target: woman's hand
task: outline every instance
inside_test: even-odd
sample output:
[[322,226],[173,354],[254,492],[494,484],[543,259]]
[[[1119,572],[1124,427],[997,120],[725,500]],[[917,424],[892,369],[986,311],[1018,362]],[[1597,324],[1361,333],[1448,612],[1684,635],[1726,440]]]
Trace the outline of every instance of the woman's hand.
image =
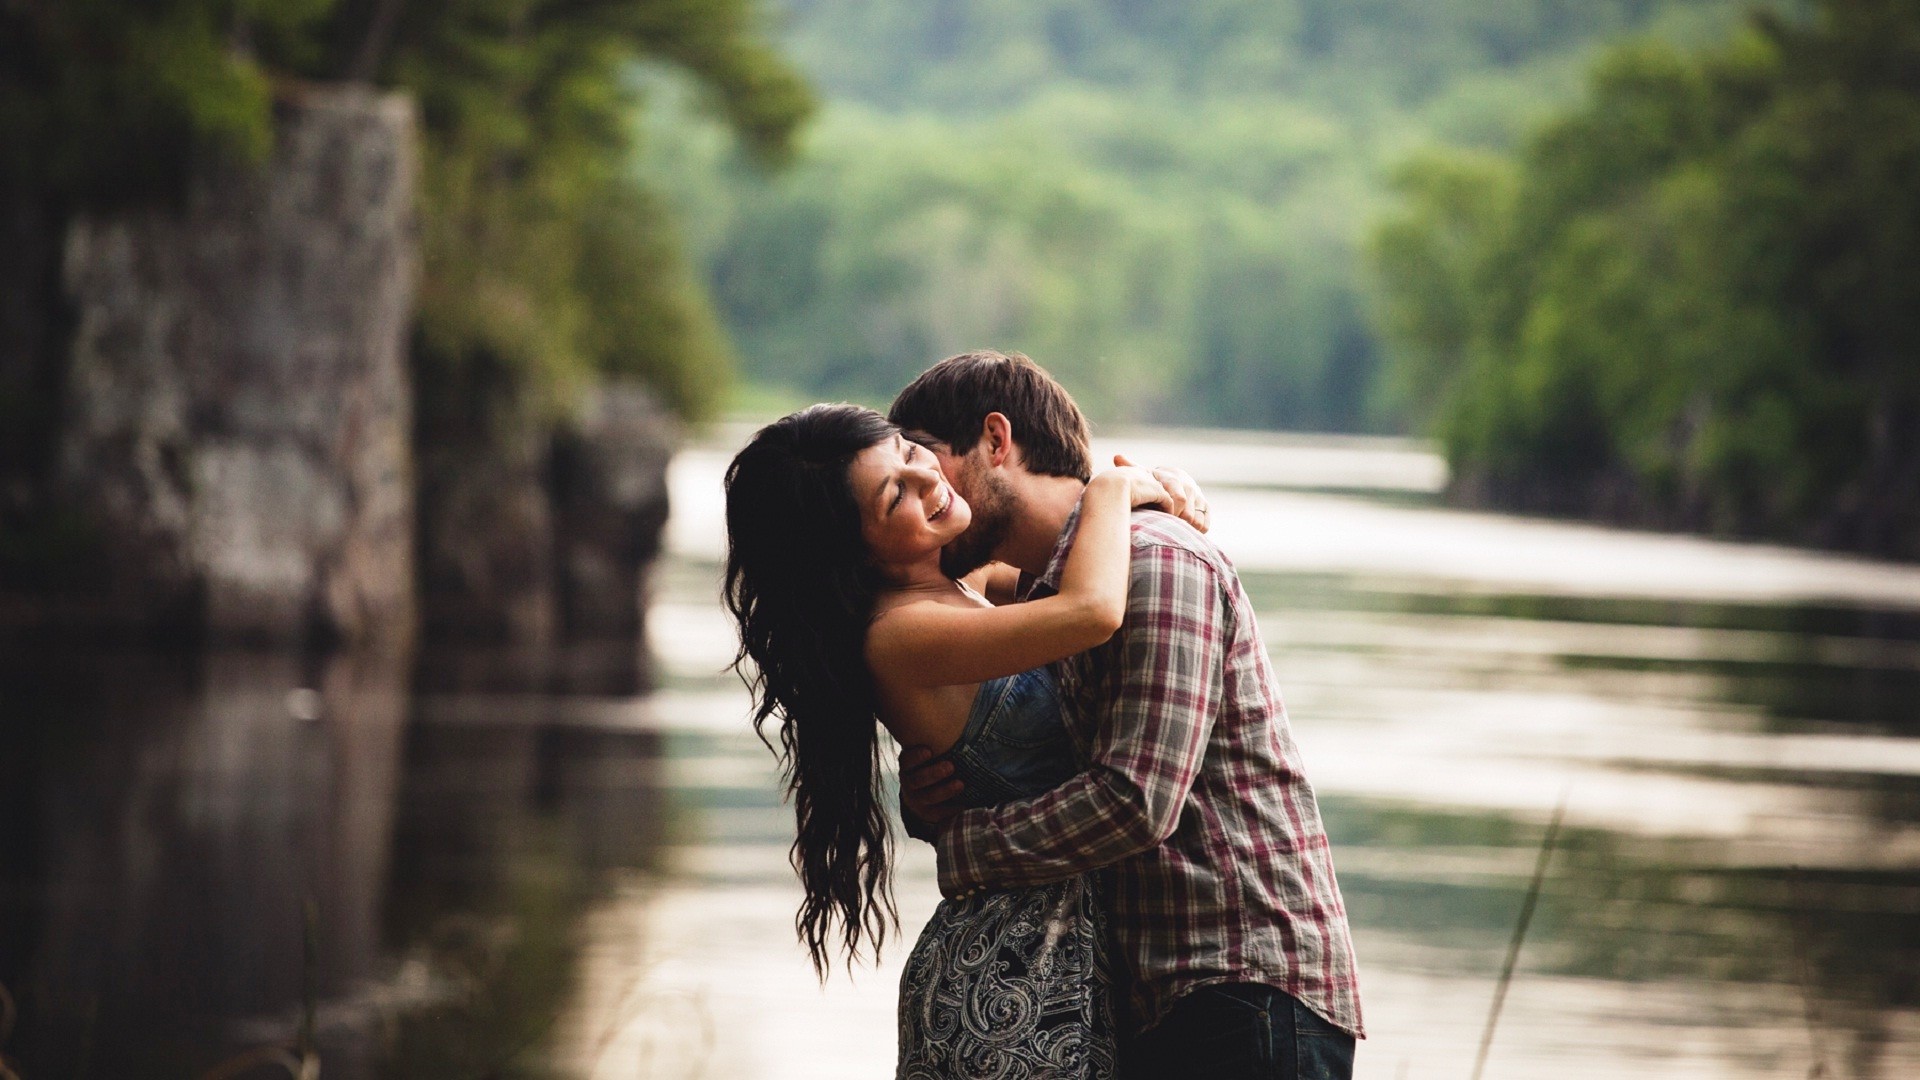
[[1094,477],[1089,486],[1124,489],[1129,506],[1134,509],[1151,508],[1166,510],[1172,505],[1173,497],[1162,482],[1146,469],[1129,464],[1116,464],[1115,468],[1102,472]]
[[[1210,523],[1210,508],[1198,484],[1184,470],[1167,466],[1157,466],[1150,471],[1167,497],[1165,504],[1157,507],[1184,520],[1198,531],[1207,533]],[[1116,468],[1138,468],[1126,455],[1116,454],[1113,461]]]

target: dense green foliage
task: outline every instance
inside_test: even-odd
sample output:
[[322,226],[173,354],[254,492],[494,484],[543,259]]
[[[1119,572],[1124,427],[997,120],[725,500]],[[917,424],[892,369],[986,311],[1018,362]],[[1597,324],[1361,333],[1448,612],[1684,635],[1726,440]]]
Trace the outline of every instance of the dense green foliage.
[[144,195],[177,174],[189,149],[198,142],[220,142],[251,158],[264,154],[269,144],[270,78],[259,62],[230,46],[229,30],[244,24],[273,41],[302,35],[332,3],[322,0],[132,4],[110,0],[76,0],[61,4],[10,4],[0,10],[0,131],[4,131],[4,168],[11,183],[46,186],[94,203]]
[[629,70],[637,58],[657,59],[687,72],[751,153],[764,160],[780,160],[811,101],[802,83],[758,38],[750,0],[66,0],[26,1],[0,7],[0,167],[9,186],[82,208],[152,198],[177,188],[192,154],[210,152],[257,159],[271,147],[273,100],[299,80],[358,80],[411,91],[420,102],[424,134],[422,225],[425,265],[420,317],[420,369],[431,376],[480,359],[547,394],[595,371],[633,372],[651,380],[681,409],[696,412],[712,405],[727,366],[727,349],[697,284],[687,276],[659,206],[634,186],[631,115],[639,98]]
[[1397,425],[1394,405],[1377,394],[1378,349],[1364,299],[1361,239],[1384,197],[1387,166],[1426,141],[1503,148],[1556,103],[1571,101],[1596,43],[1630,31],[1687,40],[1721,36],[1737,20],[1727,0],[1542,0],[1439,4],[1409,0],[1203,0],[1173,5],[1124,0],[895,0],[787,0],[780,42],[828,101],[794,168],[770,184],[750,169],[731,169],[721,141],[665,108],[653,111],[651,168],[689,217],[690,241],[751,377],[802,397],[849,396],[882,401],[930,360],[963,346],[1023,348],[1064,377],[1097,417],[1353,430]]
[[1810,21],[1761,20],[1730,45],[1690,53],[1646,44],[1613,52],[1597,70],[1587,103],[1539,132],[1515,159],[1430,156],[1402,174],[1403,208],[1374,238],[1400,374],[1410,400],[1422,401],[1469,491],[1499,504],[1790,538],[1920,557],[1920,7],[1907,0],[1826,0]]

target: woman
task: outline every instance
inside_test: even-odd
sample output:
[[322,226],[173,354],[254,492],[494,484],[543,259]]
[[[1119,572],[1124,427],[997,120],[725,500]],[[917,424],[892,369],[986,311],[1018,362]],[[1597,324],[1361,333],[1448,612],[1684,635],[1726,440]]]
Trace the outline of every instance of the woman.
[[[1046,664],[1100,644],[1120,628],[1127,597],[1130,509],[1168,502],[1167,490],[1144,469],[1120,467],[1093,478],[1082,498],[1077,538],[1054,596],[996,608],[983,596],[1011,593],[1010,567],[955,581],[940,572],[940,549],[968,528],[971,510],[943,477],[932,455],[870,409],[818,404],[763,428],[726,471],[728,551],[724,595],[743,642],[735,664],[756,696],[755,728],[774,715],[799,829],[792,855],[806,893],[796,923],[818,971],[829,967],[836,940],[851,958],[868,939],[878,951],[893,913],[888,883],[890,846],[876,718],[899,742],[949,754],[975,805],[1038,794],[1078,771]],[[1113,1050],[1102,927],[1092,888],[1078,880],[944,901],[911,955],[901,988],[900,1076],[1112,1076]]]

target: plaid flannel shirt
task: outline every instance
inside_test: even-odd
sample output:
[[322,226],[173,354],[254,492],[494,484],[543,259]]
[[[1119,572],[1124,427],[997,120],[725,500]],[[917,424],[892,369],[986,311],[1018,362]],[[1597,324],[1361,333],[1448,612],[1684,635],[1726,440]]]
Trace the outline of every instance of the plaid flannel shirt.
[[[1132,1026],[1150,1028],[1180,996],[1211,983],[1256,982],[1281,988],[1348,1033],[1363,1035],[1353,952],[1345,912],[1314,795],[1305,777],[1251,605],[1229,561],[1209,540],[1174,517],[1151,511],[1134,514],[1127,616],[1120,632],[1105,645],[1056,664],[1069,729],[1090,767],[1045,795],[960,814],[937,835],[941,889],[949,897],[977,888],[1038,884],[1109,866],[1113,934],[1130,969]],[[1076,509],[1035,589],[1053,589],[1078,526]]]

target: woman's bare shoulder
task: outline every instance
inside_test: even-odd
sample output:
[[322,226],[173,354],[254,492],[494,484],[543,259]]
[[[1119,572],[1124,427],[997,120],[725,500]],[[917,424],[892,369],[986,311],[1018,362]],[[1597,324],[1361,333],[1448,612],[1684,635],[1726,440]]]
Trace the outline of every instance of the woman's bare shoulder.
[[876,601],[874,613],[868,624],[869,646],[876,635],[882,635],[917,616],[936,616],[954,608],[963,609],[992,606],[983,599],[961,588],[955,588],[949,592],[935,593],[900,593],[884,594]]

